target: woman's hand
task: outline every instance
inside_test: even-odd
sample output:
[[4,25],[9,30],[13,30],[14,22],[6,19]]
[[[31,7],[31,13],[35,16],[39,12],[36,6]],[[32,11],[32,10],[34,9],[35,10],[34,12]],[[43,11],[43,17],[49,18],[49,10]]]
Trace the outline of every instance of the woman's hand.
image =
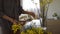
[[29,12],[29,14],[33,16],[34,18],[35,16],[35,14],[33,12]]
[[13,20],[13,24],[18,24],[18,21],[17,20]]

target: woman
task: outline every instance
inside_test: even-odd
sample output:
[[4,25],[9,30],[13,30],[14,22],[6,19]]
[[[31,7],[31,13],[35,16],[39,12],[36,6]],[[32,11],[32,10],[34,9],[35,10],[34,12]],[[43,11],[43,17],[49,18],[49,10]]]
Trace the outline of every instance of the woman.
[[0,18],[2,21],[2,22],[1,26],[3,30],[3,34],[11,34],[11,26],[12,24],[16,24],[18,22],[18,18],[21,13],[29,14],[34,16],[34,13],[30,12],[28,12],[24,11],[20,5],[20,0],[0,0]]

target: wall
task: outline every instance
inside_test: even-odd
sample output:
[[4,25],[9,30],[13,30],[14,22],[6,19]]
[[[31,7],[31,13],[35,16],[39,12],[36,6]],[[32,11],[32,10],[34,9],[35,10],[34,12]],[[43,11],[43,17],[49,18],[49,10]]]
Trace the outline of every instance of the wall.
[[49,6],[47,17],[48,18],[50,19],[53,18],[52,16],[55,11],[58,15],[60,18],[60,0],[53,0],[53,1]]

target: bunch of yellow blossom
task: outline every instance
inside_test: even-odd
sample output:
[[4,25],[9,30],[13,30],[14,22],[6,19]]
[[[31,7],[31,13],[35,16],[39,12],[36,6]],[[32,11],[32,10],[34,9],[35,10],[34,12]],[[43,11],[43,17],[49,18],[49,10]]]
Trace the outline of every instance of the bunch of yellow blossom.
[[14,34],[18,31],[16,30],[20,30],[22,27],[22,25],[20,24],[13,24],[12,27],[13,32]]
[[27,29],[26,31],[23,31],[19,34],[52,34],[52,33],[44,31],[43,29],[39,27],[40,28],[36,28],[32,27],[31,29]]
[[[20,34],[45,34],[43,33],[49,34],[53,34],[51,32],[47,32],[42,29],[44,28],[39,27],[37,28],[33,27],[31,28],[30,28],[26,30],[21,31]],[[14,33],[14,34],[18,31],[16,30],[21,30],[22,29],[22,25],[20,24],[14,24],[12,25],[12,29]]]

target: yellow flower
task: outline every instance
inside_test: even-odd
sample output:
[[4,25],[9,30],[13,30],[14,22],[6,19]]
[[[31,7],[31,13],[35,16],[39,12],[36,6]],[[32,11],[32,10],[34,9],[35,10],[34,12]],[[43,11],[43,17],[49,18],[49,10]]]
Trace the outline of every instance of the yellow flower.
[[22,30],[21,34],[25,34],[24,30],[23,32]]
[[19,24],[14,24],[12,25],[12,29],[14,33],[14,34],[18,31],[16,30],[19,30],[23,27]]
[[[26,31],[23,31],[19,34],[44,34],[43,28],[36,28],[32,27],[31,29],[27,29]],[[16,33],[19,28],[19,30],[23,27],[19,24],[14,24],[12,25],[12,29],[14,33],[15,34]],[[47,32],[47,34],[53,34],[51,32]]]
[[[25,30],[27,31],[22,31],[21,34],[44,34],[44,32],[42,28],[34,28],[30,29]],[[47,32],[47,34],[53,34],[51,32]]]

